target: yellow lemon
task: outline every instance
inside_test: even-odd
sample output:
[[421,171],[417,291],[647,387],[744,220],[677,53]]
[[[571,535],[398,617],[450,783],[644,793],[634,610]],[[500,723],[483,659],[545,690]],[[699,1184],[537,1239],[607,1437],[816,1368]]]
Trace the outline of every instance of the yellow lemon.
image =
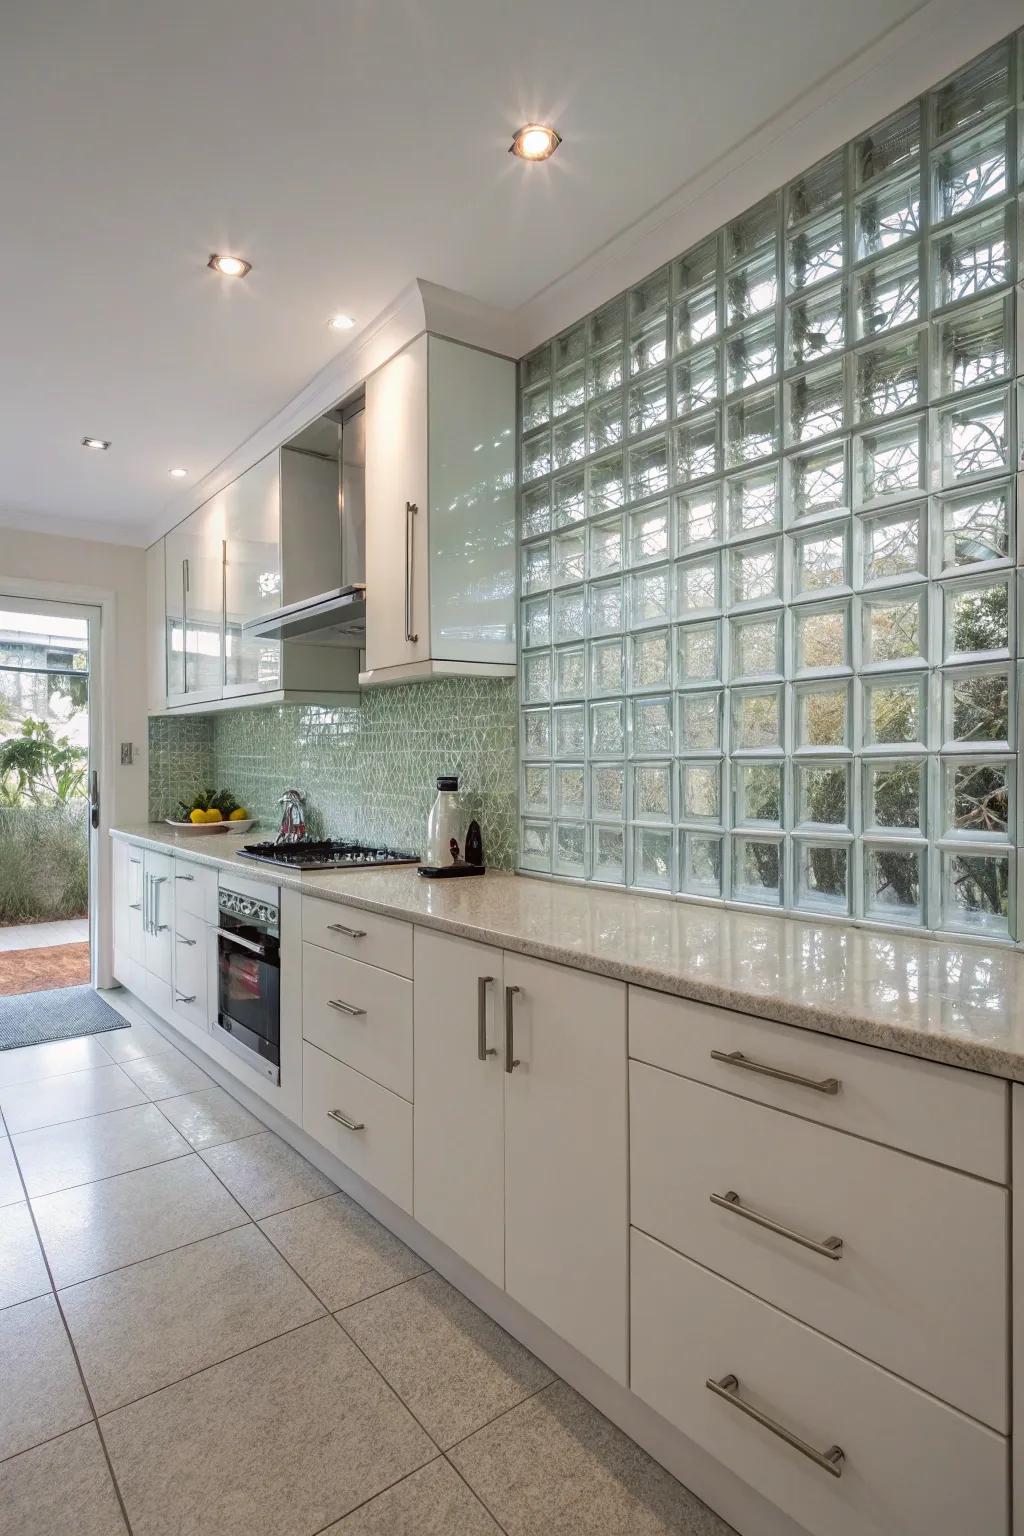
[[202,824],[206,818],[206,813],[201,809],[194,809],[190,812],[189,819],[193,824]]
[[207,823],[218,823],[223,819],[221,811],[215,808],[211,808],[205,812],[203,820]]
[[248,819],[248,813],[244,808],[236,807],[230,814],[229,821],[238,821]]

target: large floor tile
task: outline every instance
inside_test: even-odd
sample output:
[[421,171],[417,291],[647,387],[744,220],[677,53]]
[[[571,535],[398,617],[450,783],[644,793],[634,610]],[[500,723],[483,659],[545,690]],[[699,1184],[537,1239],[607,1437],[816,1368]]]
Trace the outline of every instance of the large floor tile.
[[95,1425],[89,1424],[0,1464],[0,1536],[128,1536]]
[[432,1443],[332,1319],[324,1319],[247,1352],[103,1418],[103,1431],[135,1536],[310,1536],[434,1457]]
[[439,1446],[445,1450],[552,1382],[552,1372],[438,1274],[429,1273],[338,1313],[338,1321],[366,1353]]
[[61,1288],[245,1223],[246,1215],[197,1155],[185,1157],[34,1199],[33,1208],[56,1285]]
[[122,1062],[142,1057],[150,1057],[163,1053],[175,1051],[177,1047],[150,1024],[144,1022],[133,1025],[127,1029],[110,1032],[102,1036],[101,1046],[113,1061]]
[[438,1458],[329,1528],[322,1536],[501,1536],[500,1528],[445,1458]]
[[14,1455],[90,1420],[92,1416],[55,1298],[49,1294],[0,1311],[0,1460]]
[[7,1307],[31,1298],[50,1292],[51,1287],[44,1260],[35,1232],[28,1204],[21,1202],[5,1206],[0,1213],[0,1308]]
[[325,1305],[334,1311],[426,1272],[428,1265],[344,1193],[340,1193],[269,1218],[259,1225]]
[[10,1142],[6,1135],[0,1133],[0,1207],[23,1200],[24,1194]]
[[121,1067],[149,1100],[160,1100],[212,1086],[209,1075],[182,1053],[175,1051],[165,1051],[153,1056],[123,1060]]
[[61,1291],[61,1301],[97,1411],[104,1413],[323,1315],[322,1307],[257,1228],[249,1224]]
[[0,1052],[0,1090],[21,1083],[110,1065],[111,1059],[95,1036],[84,1036],[79,1038],[13,1049]]
[[160,1110],[192,1146],[199,1150],[262,1132],[265,1127],[221,1087],[214,1085],[204,1089],[160,1101]]
[[510,1536],[657,1536],[728,1536],[732,1529],[564,1383],[557,1382],[450,1451],[450,1459]]
[[336,1190],[337,1186],[275,1133],[266,1132],[204,1150],[201,1155],[254,1219],[261,1219],[319,1198]]
[[79,1120],[65,1122],[18,1134],[13,1141],[30,1196],[38,1196],[189,1154],[189,1146],[153,1104],[143,1104]]
[[145,1095],[119,1067],[111,1063],[103,1067],[35,1080],[0,1089],[0,1099],[8,1131],[12,1135],[39,1127],[82,1118],[145,1102]]

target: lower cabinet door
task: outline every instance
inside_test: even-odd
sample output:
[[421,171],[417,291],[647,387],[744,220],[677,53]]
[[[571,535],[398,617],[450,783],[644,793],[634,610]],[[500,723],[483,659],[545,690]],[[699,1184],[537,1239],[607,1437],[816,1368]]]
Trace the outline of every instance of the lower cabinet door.
[[308,1043],[303,1044],[303,1129],[356,1173],[406,1212],[412,1214],[412,1107],[408,1102]]
[[500,1009],[502,970],[502,952],[482,945],[417,927],[414,942],[414,1156],[415,1178],[414,1215],[419,1222],[500,1288],[505,1282],[504,1214],[504,1123]]
[[505,1042],[505,1264],[507,1292],[614,1379],[625,1385],[627,1374],[627,1276],[628,1261],[626,995],[624,984],[566,967],[505,952],[504,961],[505,1004],[510,1027]]
[[176,909],[174,926],[172,1011],[204,1031],[208,1026],[208,952],[212,939],[211,930],[205,922],[190,913]]
[[173,925],[174,903],[173,859],[167,855],[147,850],[144,852],[143,873],[142,911],[144,934],[144,962],[147,972],[164,988],[170,989],[173,971]]
[[815,1536],[1006,1536],[1008,1515],[1008,1443],[1006,1439],[634,1229],[632,1236],[631,1313],[631,1390]]

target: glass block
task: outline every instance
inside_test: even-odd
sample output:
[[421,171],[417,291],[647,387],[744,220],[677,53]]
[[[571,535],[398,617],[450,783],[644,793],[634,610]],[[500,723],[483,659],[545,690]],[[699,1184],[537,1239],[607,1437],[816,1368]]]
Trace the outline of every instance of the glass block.
[[668,382],[666,373],[661,372],[644,379],[629,389],[628,422],[630,435],[637,435],[653,429],[665,423],[668,418]]
[[623,884],[625,879],[625,835],[622,827],[596,826],[591,829],[592,855],[592,878],[597,882]]
[[840,274],[845,263],[844,213],[840,209],[804,226],[787,240],[787,280],[790,292],[807,288]]
[[919,416],[867,431],[855,438],[855,505],[864,505],[879,500],[901,498],[918,494],[927,488],[927,461],[925,451],[925,417]]
[[727,225],[725,234],[726,260],[730,264],[743,260],[763,248],[774,245],[779,222],[779,201],[777,193],[772,193]]
[[681,296],[691,289],[705,285],[715,277],[719,264],[719,249],[718,234],[704,240],[677,259],[675,264],[674,283],[677,296]]
[[522,824],[520,854],[521,865],[524,869],[550,873],[552,852],[551,831],[550,823],[543,821],[524,820]]
[[757,321],[728,337],[725,343],[727,392],[731,394],[745,390],[774,377],[778,370],[777,328],[774,314],[766,320]]
[[779,469],[775,465],[730,477],[726,483],[730,538],[743,537],[751,533],[767,531],[781,526],[781,509],[779,491]]
[[670,890],[673,883],[672,830],[640,826],[632,829],[632,882],[634,886],[647,889]]
[[680,852],[681,861],[680,880],[681,889],[688,894],[709,897],[720,897],[722,889],[722,839],[689,832],[682,834]]
[[524,595],[547,590],[551,583],[551,568],[550,545],[548,539],[523,547],[521,557],[521,584]]
[[624,640],[615,636],[592,640],[590,645],[591,693],[595,696],[618,694],[623,691],[625,674],[624,659]]
[[672,580],[669,566],[663,566],[635,571],[630,578],[630,626],[634,628],[647,625],[668,623],[672,616]]
[[782,613],[770,613],[730,620],[730,650],[731,674],[733,679],[761,677],[782,673]]
[[734,898],[741,901],[780,906],[782,899],[781,877],[782,847],[780,842],[746,836],[733,838],[733,869],[732,892]]
[[727,461],[730,466],[756,461],[777,454],[779,447],[778,393],[774,387],[745,396],[730,403],[726,415]]
[[625,814],[625,769],[621,764],[607,763],[596,763],[590,767],[590,792],[591,814],[595,819],[612,820],[622,820]]
[[923,677],[906,678],[883,678],[864,681],[864,733],[866,746],[924,746],[926,727],[925,697],[926,683]]
[[920,256],[918,247],[914,247],[883,259],[860,271],[856,278],[856,335],[858,340],[870,338],[916,321],[921,311]]
[[551,370],[551,344],[545,344],[522,361],[521,368],[522,383],[524,387],[530,387],[550,378]]
[[876,760],[867,761],[864,767],[864,823],[868,830],[889,833],[924,833],[926,826],[924,810],[925,790],[925,765],[922,759]]
[[585,706],[581,704],[556,706],[553,710],[554,755],[560,759],[583,758],[586,746]]
[[705,287],[693,290],[673,310],[673,347],[676,352],[684,352],[712,339],[717,335],[719,328],[718,284],[711,283]]
[[773,247],[730,272],[726,279],[727,324],[732,326],[774,308],[778,292],[778,276],[776,255]]
[[734,821],[737,826],[756,824],[764,826],[781,826],[783,800],[782,789],[782,764],[776,761],[765,763],[743,760],[736,763],[733,768],[734,802]]
[[667,629],[648,631],[632,636],[630,640],[630,688],[635,691],[672,688],[672,651],[670,634]]
[[547,596],[543,596],[524,600],[521,605],[522,641],[524,647],[546,646],[550,643],[551,634],[550,601]]
[[641,325],[631,337],[629,348],[629,371],[631,375],[636,375],[649,369],[663,365],[666,361],[668,350],[667,340],[668,322],[667,314],[663,313]]
[[556,372],[560,372],[583,359],[587,346],[587,328],[585,322],[580,322],[554,341],[554,358]]
[[585,376],[585,366],[582,361],[572,368],[556,376],[553,393],[553,413],[557,418],[574,411],[578,411],[583,406],[586,397]]
[[557,643],[583,639],[586,633],[586,605],[583,587],[558,590],[553,597],[553,639]]
[[1011,305],[1009,298],[1002,298],[955,312],[936,322],[933,330],[933,388],[937,395],[951,394],[1001,380],[1008,375],[1012,366],[1013,348]]
[[990,128],[955,140],[932,154],[932,223],[936,224],[968,212],[995,197],[1002,197],[1008,189],[1007,126],[1005,119],[1000,119]]
[[596,453],[616,445],[623,440],[623,401],[621,393],[614,393],[599,398],[590,404],[587,414],[587,436],[589,453]]
[[631,699],[631,726],[630,751],[632,755],[642,757],[670,755],[673,747],[672,732],[672,700],[667,696]]
[[631,500],[635,501],[662,494],[667,490],[669,477],[668,458],[668,444],[664,434],[630,447],[628,451],[629,492]]
[[845,186],[845,150],[839,150],[791,182],[786,192],[786,222],[788,227],[813,217],[834,206],[842,200]]
[[554,535],[551,540],[552,560],[552,585],[556,587],[581,581],[585,574],[585,532],[582,528],[563,529]]
[[629,515],[629,564],[634,566],[665,560],[670,552],[670,536],[668,504],[662,502]]
[[552,694],[552,663],[550,651],[531,653],[525,653],[522,658],[522,692],[523,702],[528,705],[551,701]]
[[856,185],[860,187],[878,179],[908,169],[917,162],[920,151],[921,126],[919,104],[915,102],[884,121],[856,140],[854,144],[854,161]]
[[523,770],[522,809],[527,813],[539,815],[551,814],[551,768],[545,764],[532,764],[526,763]]
[[1004,43],[997,48],[970,64],[932,92],[931,99],[933,135],[937,138],[965,128],[1009,103],[1009,45]]
[[933,304],[938,307],[961,301],[999,287],[1012,280],[1012,208],[997,210],[933,238],[931,245],[931,276]]
[[625,750],[625,705],[622,699],[611,699],[591,703],[589,707],[589,722],[590,754],[592,758],[608,757],[621,759]]
[[587,452],[585,427],[583,415],[579,415],[556,425],[553,430],[553,449],[552,456],[554,468],[559,469],[584,458]]
[[804,366],[841,350],[845,344],[846,328],[847,288],[845,282],[822,289],[818,289],[791,302],[786,311],[786,343],[787,361],[790,366]]
[[625,307],[621,298],[613,301],[590,317],[590,350],[596,352],[623,341],[625,333]]
[[584,824],[560,822],[555,825],[555,844],[553,864],[553,872],[572,878],[582,879],[586,878],[586,828]]
[[630,317],[632,321],[644,318],[654,311],[664,309],[668,302],[670,285],[670,270],[667,266],[660,269],[631,290],[629,296]]
[[585,649],[583,645],[559,648],[555,653],[555,697],[560,701],[583,698],[586,692],[586,666]]
[[797,904],[802,908],[839,914],[849,911],[848,871],[849,849],[844,845],[811,843],[801,839],[795,842],[797,898]]
[[862,422],[890,416],[923,403],[923,354],[924,332],[879,343],[862,350],[855,357],[854,405],[855,420]]
[[923,502],[894,511],[866,515],[860,521],[863,568],[862,580],[865,585],[915,575],[926,576],[925,537],[927,507]]
[[551,468],[551,437],[550,430],[546,428],[524,439],[522,447],[522,477],[526,483],[548,474]]
[[557,764],[553,769],[555,814],[559,816],[583,817],[585,808],[585,772],[582,764],[576,765]]
[[548,758],[551,754],[551,718],[549,708],[524,710],[522,716],[523,746],[524,758]]
[[847,414],[845,361],[839,361],[794,378],[788,383],[787,443],[797,444],[810,442],[842,430],[846,424]]
[[560,528],[582,521],[586,515],[585,490],[585,471],[581,468],[559,476],[554,480],[552,488],[552,520],[554,528]]
[[605,350],[592,355],[588,360],[588,397],[592,399],[620,387],[623,381],[623,353],[621,345],[615,345]]
[[1010,585],[1008,577],[987,580],[951,583],[943,587],[943,607],[944,660],[949,661],[972,659],[994,659],[1001,655],[1009,655],[1010,633]]
[[721,470],[721,438],[718,412],[695,418],[675,427],[672,435],[676,483],[685,484],[718,474]]
[[783,745],[783,701],[781,687],[731,689],[731,747],[733,752],[781,750]]
[[721,750],[723,694],[721,690],[678,694],[678,750],[682,753],[715,753]]
[[879,255],[917,236],[920,231],[920,176],[914,175],[905,179],[873,186],[856,201],[854,211],[856,258],[860,260]]
[[862,599],[863,649],[863,665],[870,666],[898,663],[903,664],[919,664],[924,659],[927,646],[926,610],[926,591],[919,589],[903,588],[893,592],[867,595]]
[[875,920],[917,925],[922,922],[922,876],[923,850],[869,845],[865,851],[865,915]]
[[676,685],[681,688],[720,680],[721,674],[720,645],[720,626],[719,621],[680,625],[676,631]]
[[832,442],[822,449],[810,449],[805,453],[796,453],[785,463],[789,478],[789,510],[794,521],[798,522],[849,508],[849,477],[847,461],[850,446],[843,442]]
[[619,451],[610,453],[592,461],[588,467],[588,506],[591,515],[613,509],[623,504],[624,493],[623,454]]
[[961,836],[968,839],[1006,841],[1012,823],[1010,809],[1015,772],[1013,760],[968,760],[948,760],[943,763],[943,830],[945,836]]
[[697,820],[719,822],[721,818],[721,765],[717,762],[685,762],[680,764],[680,819],[687,821]]
[[794,590],[797,595],[826,592],[833,588],[849,586],[849,535],[846,523],[831,525],[793,536],[794,562]]
[[1005,854],[972,854],[944,851],[942,855],[942,919],[944,927],[991,937],[1009,937],[1009,856]]
[[796,665],[801,671],[831,669],[848,666],[850,661],[849,618],[849,602],[827,604],[814,604],[795,610],[793,616]]
[[1009,400],[1008,392],[1004,389],[940,408],[938,414],[942,483],[948,485],[971,478],[992,474],[1010,467]]
[[652,764],[634,764],[631,769],[631,815],[633,820],[638,821],[661,823],[671,822],[673,818],[672,793],[672,765],[668,762]]
[[551,390],[548,384],[544,383],[522,393],[522,430],[527,433],[532,429],[546,424],[551,418]]
[[947,742],[1008,747],[1010,730],[1010,693],[1008,668],[1001,668],[967,669],[945,673],[943,681],[944,703],[944,735]]
[[711,485],[689,493],[677,495],[675,499],[677,548],[681,554],[693,547],[720,542],[722,537],[721,518],[721,486]]
[[543,481],[538,485],[523,493],[521,499],[521,538],[527,539],[549,531],[551,517],[551,486],[549,481]]
[[589,590],[590,612],[590,632],[594,637],[618,633],[624,628],[624,607],[622,578],[611,578],[591,584]]
[[798,750],[817,750],[849,747],[850,709],[848,684],[832,684],[810,687],[801,687],[795,690],[797,712],[796,743]]
[[1012,490],[1009,482],[954,494],[940,499],[943,535],[943,566],[947,569],[983,562],[1007,559],[1009,555],[1012,500]]
[[782,599],[782,573],[781,540],[775,539],[756,543],[738,546],[730,551],[730,593],[732,604],[765,603]]
[[686,416],[716,403],[721,397],[720,371],[721,367],[720,346],[717,344],[697,350],[676,362],[674,370],[675,411],[677,416]]
[[592,578],[599,577],[622,569],[625,563],[625,548],[622,515],[618,514],[592,523],[589,532],[589,571]]

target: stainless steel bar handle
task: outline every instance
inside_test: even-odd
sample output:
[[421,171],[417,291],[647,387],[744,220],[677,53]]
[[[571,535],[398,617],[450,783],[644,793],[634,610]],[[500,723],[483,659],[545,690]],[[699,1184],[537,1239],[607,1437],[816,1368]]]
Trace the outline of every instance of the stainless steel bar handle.
[[487,1047],[486,1019],[487,989],[494,981],[493,976],[480,976],[477,982],[478,991],[477,996],[477,1051],[478,1059],[482,1062],[486,1062],[487,1058],[497,1054],[496,1049]]
[[218,938],[236,944],[245,949],[263,958],[267,957],[264,947],[255,942],[233,932],[223,929],[218,929]]
[[327,1111],[327,1116],[347,1129],[354,1131],[363,1131],[365,1128],[365,1124],[361,1122],[356,1122],[337,1109],[332,1109]]
[[191,1004],[196,1002],[196,994],[185,995],[175,991],[175,1000],[187,1004]]
[[143,925],[144,933],[151,934],[150,906],[151,898],[151,886],[152,876],[146,871],[143,877]]
[[187,616],[189,581],[188,562],[187,558],[182,558],[182,677],[183,693],[188,693],[187,628],[188,630]]
[[820,1256],[836,1261],[842,1258],[843,1240],[835,1235],[819,1241],[778,1223],[762,1213],[743,1204],[738,1193],[730,1189],[724,1196],[713,1193],[709,1196],[710,1202],[717,1207],[731,1212],[758,1226],[790,1240]]
[[362,1016],[366,1014],[366,1009],[352,1005],[340,999],[328,999],[328,1006],[333,1009],[350,1016]]
[[754,1072],[781,1081],[810,1089],[823,1094],[833,1096],[838,1093],[841,1085],[840,1080],[833,1078],[818,1080],[809,1078],[753,1060],[738,1051],[727,1053],[713,1049],[710,1053],[711,1059],[725,1064]]
[[418,511],[417,504],[406,501],[405,543],[405,621],[407,642],[414,643],[418,641],[418,634],[413,631],[413,598],[414,550],[413,521]]
[[706,1388],[735,1407],[799,1452],[821,1469],[836,1478],[841,1477],[845,1453],[839,1445],[833,1445],[823,1452],[806,1442],[778,1422],[743,1400],[739,1395],[739,1381],[733,1373],[718,1379],[706,1378]]
[[141,911],[142,907],[142,903],[141,902],[129,903],[129,909],[135,911]]
[[159,887],[167,881],[167,876],[158,877],[152,876],[152,932],[155,936],[161,932],[170,930],[169,924],[159,922]]
[[177,873],[174,878],[177,881],[189,882],[190,883],[194,881],[194,875],[190,874],[182,875]]
[[337,923],[327,925],[327,931],[338,933],[351,938],[361,938],[366,936],[366,931],[353,928]]
[[197,941],[194,939],[185,937],[180,934],[176,934],[176,941],[188,947],[195,947]]
[[514,1057],[514,996],[520,992],[520,987],[505,985],[505,1055],[504,1066],[505,1072],[510,1074],[513,1070],[521,1065],[520,1060]]

